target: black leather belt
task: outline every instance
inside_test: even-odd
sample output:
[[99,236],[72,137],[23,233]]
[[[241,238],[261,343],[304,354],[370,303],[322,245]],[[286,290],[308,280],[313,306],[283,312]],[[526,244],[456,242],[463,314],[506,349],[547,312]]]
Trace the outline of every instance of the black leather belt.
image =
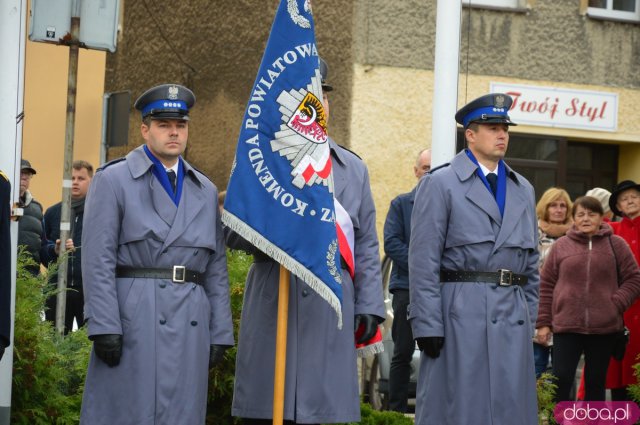
[[116,269],[116,277],[123,278],[142,278],[165,279],[171,280],[175,283],[179,283],[192,282],[202,286],[205,281],[204,274],[187,269],[183,266],[174,266],[171,268],[145,268],[123,267],[118,266]]
[[[254,258],[254,262],[257,263],[272,262],[276,262],[272,258],[263,253],[259,251],[256,251],[256,252],[252,254]],[[340,258],[341,268],[347,270],[348,270],[348,267],[346,262],[342,256]]]
[[528,282],[527,276],[514,273],[512,271],[504,269],[500,269],[496,272],[461,271],[441,270],[440,273],[440,278],[441,282],[480,282],[497,284],[501,286],[524,285]]

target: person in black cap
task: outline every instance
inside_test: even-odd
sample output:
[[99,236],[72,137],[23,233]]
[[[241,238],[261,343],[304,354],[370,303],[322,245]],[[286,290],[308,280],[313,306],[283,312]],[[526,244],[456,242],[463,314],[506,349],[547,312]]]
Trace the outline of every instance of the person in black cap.
[[11,316],[11,286],[12,282],[11,275],[11,246],[10,223],[11,185],[7,175],[0,171],[0,361],[2,358],[6,349],[10,344]]
[[416,424],[454,424],[533,425],[538,424],[533,352],[531,344],[537,311],[539,281],[534,187],[523,177],[503,162],[509,142],[509,126],[515,125],[507,115],[513,99],[506,94],[492,93],[474,100],[459,110],[454,117],[463,127],[468,148],[454,157],[451,163],[433,169],[422,178],[417,189],[412,215],[409,254],[409,275],[410,295],[409,320],[419,349],[423,351],[416,403]]
[[[613,233],[622,237],[627,243],[631,249],[637,262],[640,264],[640,185],[631,180],[625,180],[615,185],[609,198],[609,205],[614,214],[623,218],[618,222],[610,222],[609,224],[613,229]],[[610,389],[612,400],[633,400],[627,390],[628,385],[637,383],[634,366],[637,362],[637,357],[640,353],[640,301],[636,301],[624,314],[624,322],[630,332],[630,337],[622,361],[618,361],[612,358],[608,368],[606,387]]]
[[47,244],[44,237],[43,218],[43,207],[33,196],[29,189],[30,184],[32,177],[36,174],[36,170],[33,168],[28,160],[22,159],[21,162],[20,185],[20,195],[18,203],[18,207],[22,209],[23,213],[18,222],[18,246],[24,246],[36,264],[27,266],[26,269],[36,277],[40,272],[41,253]]
[[141,133],[145,143],[123,158],[110,162],[98,170],[93,178],[85,203],[82,243],[82,275],[88,336],[94,343],[87,374],[81,413],[81,424],[122,424],[165,423],[204,424],[207,400],[208,368],[221,362],[226,349],[234,344],[225,249],[219,211],[216,205],[218,191],[213,182],[182,158],[188,138],[190,108],[195,104],[195,96],[188,88],[175,84],[165,84],[149,89],[134,102],[142,116]]

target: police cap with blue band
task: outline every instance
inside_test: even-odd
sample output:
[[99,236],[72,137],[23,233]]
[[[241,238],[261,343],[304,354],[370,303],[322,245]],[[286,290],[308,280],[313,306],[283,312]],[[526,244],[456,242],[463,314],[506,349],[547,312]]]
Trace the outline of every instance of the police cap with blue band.
[[459,110],[455,116],[455,120],[465,128],[472,123],[487,124],[496,123],[500,123],[508,125],[516,125],[509,117],[508,112],[514,100],[508,95],[501,93],[492,93],[480,97],[470,102]]
[[141,111],[142,119],[149,117],[152,119],[168,119],[189,120],[189,110],[195,103],[195,96],[191,90],[181,85],[175,84],[164,84],[152,88],[143,93],[135,102],[134,107]]

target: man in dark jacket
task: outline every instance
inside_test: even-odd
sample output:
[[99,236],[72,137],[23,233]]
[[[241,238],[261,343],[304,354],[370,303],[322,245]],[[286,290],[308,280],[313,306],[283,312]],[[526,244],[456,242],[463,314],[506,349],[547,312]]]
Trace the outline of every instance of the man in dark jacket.
[[[392,200],[386,219],[384,227],[384,250],[386,255],[393,260],[393,265],[389,286],[389,290],[393,295],[392,305],[394,314],[394,319],[392,327],[392,336],[394,343],[394,349],[389,376],[389,409],[403,413],[407,411],[408,390],[411,371],[410,363],[415,349],[415,344],[410,325],[407,319],[407,310],[409,300],[408,254],[412,211],[415,193],[415,189],[408,193],[402,194]],[[431,150],[427,149],[419,152],[414,169],[414,174],[419,180],[431,167]]]
[[36,170],[33,168],[28,160],[23,159],[21,162],[20,187],[20,196],[18,205],[23,211],[23,215],[19,218],[18,237],[18,245],[26,247],[27,252],[31,255],[36,264],[26,268],[35,276],[39,274],[41,258],[41,251],[43,240],[43,228],[42,224],[43,214],[43,209],[41,204],[34,199],[29,189],[31,179],[36,174]]
[[[71,226],[70,233],[71,237],[65,243],[65,249],[68,253],[67,282],[65,317],[65,334],[72,330],[74,318],[80,327],[84,323],[83,309],[84,303],[83,299],[80,244],[81,240],[85,198],[93,175],[93,166],[86,161],[78,160],[73,162],[71,197],[71,215],[70,220]],[[61,242],[60,238],[61,202],[49,207],[44,216],[45,235],[47,240],[47,245],[43,260],[46,265],[58,259]],[[57,297],[52,295],[47,301],[46,319],[55,323]],[[51,275],[50,282],[55,285],[58,280],[58,273]]]

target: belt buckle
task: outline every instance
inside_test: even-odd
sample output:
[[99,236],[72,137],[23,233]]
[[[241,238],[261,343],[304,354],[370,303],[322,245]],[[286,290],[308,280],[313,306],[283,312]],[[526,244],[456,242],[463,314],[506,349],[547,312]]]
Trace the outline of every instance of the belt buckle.
[[498,282],[500,286],[511,286],[513,283],[513,272],[507,269],[500,269],[498,270],[499,274],[499,282]]
[[173,272],[172,281],[175,283],[183,283],[185,282],[186,274],[186,267],[184,266],[175,266],[174,264],[173,268]]

